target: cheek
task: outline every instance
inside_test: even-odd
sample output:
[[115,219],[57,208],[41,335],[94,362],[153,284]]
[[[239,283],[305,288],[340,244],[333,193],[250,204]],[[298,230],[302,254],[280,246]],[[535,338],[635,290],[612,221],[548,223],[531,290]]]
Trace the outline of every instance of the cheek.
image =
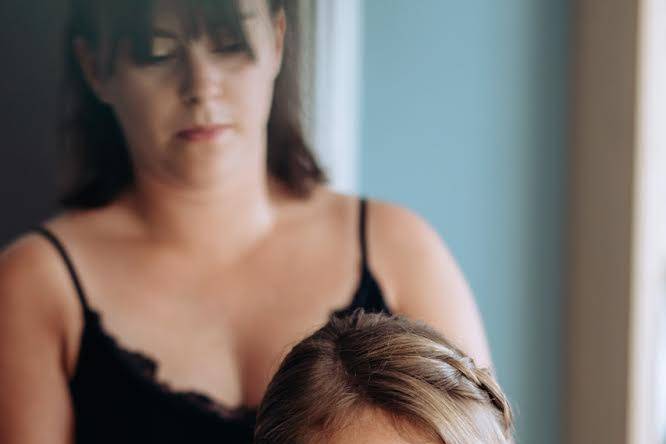
[[113,108],[124,130],[130,144],[134,143],[159,142],[160,128],[164,128],[174,104],[171,88],[165,86],[159,76],[134,73],[129,73],[115,80]]
[[243,125],[249,129],[263,131],[267,124],[272,98],[273,89],[271,84],[263,78],[256,79],[252,77],[243,80],[241,87],[235,89],[234,94],[236,97],[234,101],[238,106],[238,117],[242,119]]
[[273,99],[274,89],[274,80],[270,67],[266,64],[257,61],[255,64],[245,69],[229,86],[229,93],[237,109],[238,116],[243,122],[243,126],[250,127],[252,130],[261,132],[265,131],[269,116]]

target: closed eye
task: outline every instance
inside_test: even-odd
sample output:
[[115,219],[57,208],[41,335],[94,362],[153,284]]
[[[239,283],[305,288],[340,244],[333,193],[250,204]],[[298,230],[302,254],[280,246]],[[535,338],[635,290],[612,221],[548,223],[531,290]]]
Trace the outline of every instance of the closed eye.
[[177,53],[179,48],[179,44],[178,40],[172,37],[158,36],[157,35],[152,37],[150,45],[149,55],[152,60],[163,60],[175,56]]
[[[148,64],[158,64],[167,62],[182,55],[182,42],[178,35],[162,29],[155,28],[152,32],[146,53],[143,60]],[[212,36],[212,45],[211,52],[224,56],[239,55],[247,52],[247,44],[243,42],[241,38],[235,35],[226,29],[221,29]]]
[[237,43],[231,44],[216,48],[215,51],[217,53],[229,54],[230,53],[238,53],[244,51],[245,47],[241,42]]

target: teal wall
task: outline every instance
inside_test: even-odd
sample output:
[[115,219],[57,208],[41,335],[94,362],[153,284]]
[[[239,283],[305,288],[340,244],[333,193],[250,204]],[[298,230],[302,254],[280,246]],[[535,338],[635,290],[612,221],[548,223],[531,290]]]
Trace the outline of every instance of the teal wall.
[[460,263],[474,291],[485,322],[499,378],[517,410],[519,443],[560,443],[561,358],[562,264],[566,174],[568,37],[570,8],[566,0],[514,0],[492,1],[470,0],[362,0],[364,18],[363,43],[361,191],[368,195],[401,203],[421,214],[438,230]]

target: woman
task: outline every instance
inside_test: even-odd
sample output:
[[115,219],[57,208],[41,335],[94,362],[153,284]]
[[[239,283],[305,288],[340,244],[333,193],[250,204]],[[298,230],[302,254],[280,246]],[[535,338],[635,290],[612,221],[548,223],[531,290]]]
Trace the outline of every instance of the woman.
[[507,398],[488,370],[477,367],[471,359],[429,327],[402,318],[378,313],[367,314],[360,310],[342,318],[333,317],[329,323],[294,347],[279,368],[269,386],[258,413],[254,444],[417,444],[467,444],[471,443],[509,444],[512,432],[512,413]]
[[71,178],[63,212],[13,243],[0,259],[0,442],[8,444],[138,442],[251,442],[255,409],[285,349],[328,318],[331,312],[360,308],[388,311],[423,320],[445,333],[482,364],[491,364],[479,315],[464,279],[437,235],[420,218],[399,207],[335,193],[325,186],[324,175],[304,142],[297,119],[295,69],[287,18],[290,6],[282,0],[75,0],[66,39],[68,81],[63,146],[76,163],[66,165]]

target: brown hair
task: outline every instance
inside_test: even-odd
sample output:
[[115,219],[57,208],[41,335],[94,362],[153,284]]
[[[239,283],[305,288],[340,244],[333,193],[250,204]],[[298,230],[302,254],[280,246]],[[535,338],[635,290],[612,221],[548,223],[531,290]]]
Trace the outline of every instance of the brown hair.
[[512,431],[512,414],[508,400],[488,370],[477,368],[472,360],[430,328],[401,317],[357,312],[345,318],[332,318],[329,323],[294,347],[284,360],[271,382],[259,410],[255,432],[255,444],[301,444],[319,442],[352,423],[353,418],[368,410],[379,411],[389,417],[399,433],[412,430],[433,442],[456,444],[479,442],[490,444],[509,442]]
[[[82,38],[95,51],[100,72],[109,74],[113,71],[117,49],[120,41],[127,39],[131,42],[133,62],[140,64],[145,61],[145,52],[155,0],[72,0],[70,16],[65,36],[65,80],[62,98],[62,117],[59,145],[63,158],[65,192],[61,202],[67,207],[93,207],[106,205],[134,182],[130,156],[122,130],[111,108],[98,99],[87,84],[73,49],[75,38]],[[314,184],[326,182],[326,176],[306,143],[302,128],[299,77],[298,17],[295,0],[266,0],[273,15],[284,10],[289,23],[286,37],[283,67],[276,80],[273,101],[267,129],[268,138],[267,171],[296,195],[306,196]],[[237,49],[254,57],[241,23],[240,0],[177,0],[175,4],[189,33],[202,32],[194,26],[203,17],[206,31],[214,39],[220,27],[233,34],[243,43]]]

